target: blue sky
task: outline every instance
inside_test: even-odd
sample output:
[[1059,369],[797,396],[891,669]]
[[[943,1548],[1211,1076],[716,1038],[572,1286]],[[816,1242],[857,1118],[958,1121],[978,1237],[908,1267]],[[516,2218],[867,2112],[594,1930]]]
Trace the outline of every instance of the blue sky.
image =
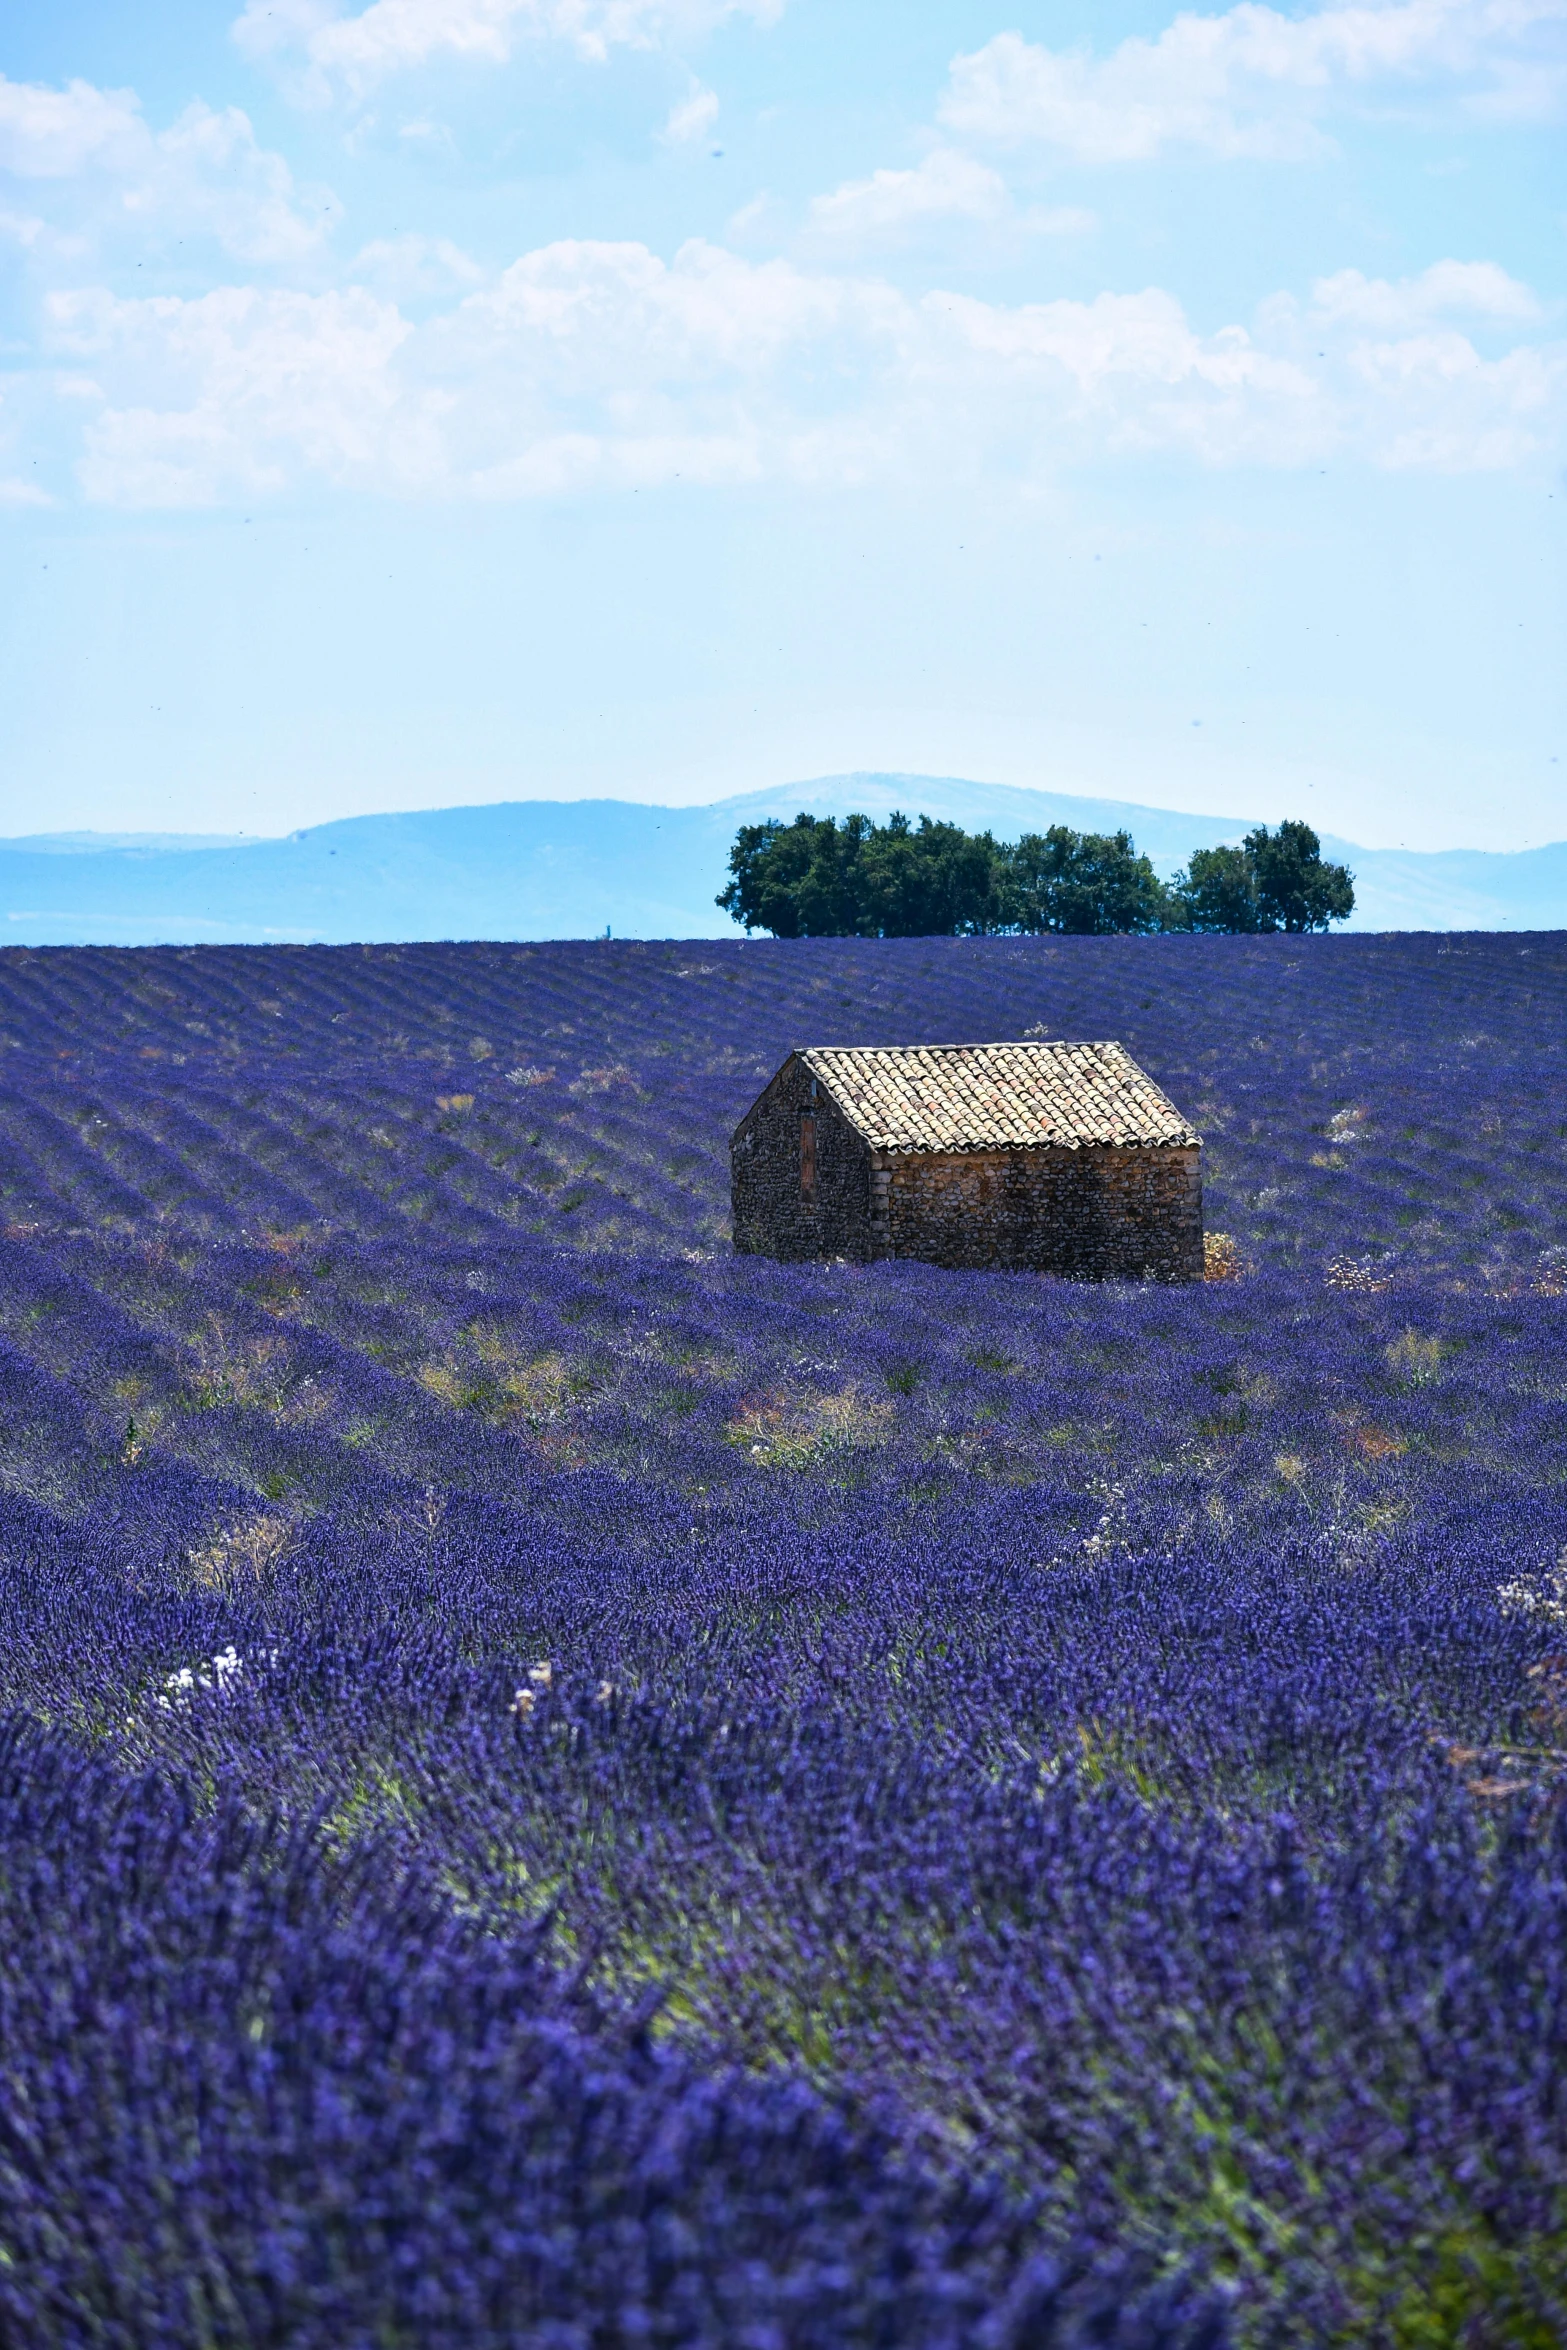
[[275,832],[344,814],[527,796],[698,799],[857,766],[921,771],[1315,822],[1370,845],[1519,847],[1567,835],[1563,513],[1567,506],[1567,0],[1403,0],[1296,10],[812,0],[184,0],[12,0],[0,46],[0,834],[71,828]]

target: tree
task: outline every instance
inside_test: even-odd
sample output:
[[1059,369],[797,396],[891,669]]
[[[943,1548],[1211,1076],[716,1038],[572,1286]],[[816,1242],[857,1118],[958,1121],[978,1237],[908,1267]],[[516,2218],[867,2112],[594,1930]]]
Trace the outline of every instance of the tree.
[[729,856],[730,880],[716,902],[748,930],[765,929],[777,937],[979,935],[996,931],[1097,935],[1179,929],[1233,933],[1324,929],[1354,910],[1353,878],[1346,868],[1323,862],[1316,832],[1299,821],[1255,828],[1240,845],[1198,850],[1167,888],[1124,830],[1111,835],[1080,833],[1059,825],[1007,845],[946,822],[894,812],[881,827],[864,814],[819,818],[807,814],[740,827]]
[[874,828],[867,817],[851,813],[840,828],[834,819],[797,818],[794,827],[782,828],[780,844],[787,865],[791,850],[798,856],[798,845],[790,838],[804,830],[807,855],[790,891],[794,927],[778,934],[800,936],[867,935],[868,921],[862,865],[864,844]]
[[1236,845],[1193,851],[1186,872],[1176,875],[1171,894],[1184,916],[1183,926],[1199,932],[1252,933],[1268,927],[1258,903],[1255,867],[1246,850]]
[[853,868],[865,818],[849,817],[841,837],[835,819],[819,820],[803,813],[790,826],[776,820],[740,827],[729,857],[731,879],[716,901],[749,931],[760,927],[782,938],[818,935],[856,935],[859,927]]
[[1109,836],[1075,832],[1064,826],[1051,826],[1044,835],[1025,834],[1011,850],[1002,851],[1001,910],[1006,927],[1026,932],[1053,932],[1083,935],[1157,931],[1167,925],[1168,897],[1148,858],[1138,854],[1128,833],[1121,831]]
[[889,937],[984,934],[998,926],[997,870],[1000,853],[989,832],[971,836],[956,825],[920,817],[917,831],[906,816],[894,812],[885,828],[868,833],[863,854],[866,905],[874,923],[874,934]]
[[1247,834],[1244,845],[1254,864],[1258,904],[1267,927],[1293,933],[1326,930],[1331,921],[1346,919],[1354,909],[1353,876],[1345,866],[1323,862],[1318,834],[1306,823],[1286,820],[1271,835],[1265,825]]
[[1236,933],[1325,931],[1330,922],[1347,918],[1354,908],[1353,876],[1346,867],[1323,861],[1318,834],[1304,822],[1285,820],[1272,834],[1265,825],[1247,833],[1241,845],[1194,851],[1186,870],[1175,877],[1170,896],[1182,925],[1198,931]]
[[997,926],[996,876],[1002,853],[989,834],[969,835],[958,826],[921,817],[917,827],[896,811],[882,828],[860,813],[839,821],[801,814],[788,826],[776,820],[739,829],[729,860],[731,879],[716,902],[749,930],[763,928],[780,937],[980,934]]

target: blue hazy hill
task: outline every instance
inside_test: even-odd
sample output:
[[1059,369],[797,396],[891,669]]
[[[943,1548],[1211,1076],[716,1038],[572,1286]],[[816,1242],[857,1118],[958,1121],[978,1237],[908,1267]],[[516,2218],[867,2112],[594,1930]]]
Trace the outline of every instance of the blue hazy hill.
[[[338,820],[281,838],[254,841],[70,833],[0,841],[0,939],[13,944],[394,941],[421,938],[524,938],[734,935],[714,903],[737,825],[798,813],[929,813],[1007,838],[1057,822],[1100,831],[1126,828],[1166,875],[1196,848],[1239,838],[1250,818],[1182,814],[1114,801],[943,778],[857,774],[823,778],[696,807],[666,808],[612,800],[532,801]],[[1333,839],[1324,845],[1357,873],[1357,928],[1567,928],[1567,842],[1522,853],[1373,851]]]

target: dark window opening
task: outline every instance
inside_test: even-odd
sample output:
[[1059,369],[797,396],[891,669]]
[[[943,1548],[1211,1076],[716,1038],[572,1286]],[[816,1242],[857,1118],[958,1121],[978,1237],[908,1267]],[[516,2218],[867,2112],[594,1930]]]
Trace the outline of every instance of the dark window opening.
[[806,1113],[801,1121],[800,1160],[801,1194],[807,1200],[813,1200],[816,1186],[816,1121],[814,1116]]

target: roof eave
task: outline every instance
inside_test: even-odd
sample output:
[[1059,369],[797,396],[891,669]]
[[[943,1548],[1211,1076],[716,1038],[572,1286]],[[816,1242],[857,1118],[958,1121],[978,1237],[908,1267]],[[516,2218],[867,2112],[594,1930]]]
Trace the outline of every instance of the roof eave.
[[971,1139],[913,1142],[894,1140],[855,1126],[869,1146],[885,1156],[910,1157],[992,1153],[1016,1153],[1055,1150],[1203,1148],[1203,1137],[1189,1133],[1156,1137],[1120,1136],[1096,1136],[1060,1137],[1031,1142],[1018,1140],[992,1141]]

